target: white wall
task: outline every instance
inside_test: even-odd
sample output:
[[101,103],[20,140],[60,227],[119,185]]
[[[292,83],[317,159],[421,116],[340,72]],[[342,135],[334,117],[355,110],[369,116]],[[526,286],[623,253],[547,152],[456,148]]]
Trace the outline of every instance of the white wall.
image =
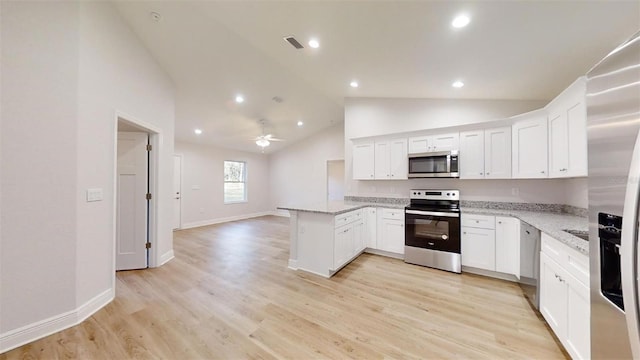
[[274,209],[279,206],[318,203],[326,202],[327,196],[327,160],[344,160],[344,132],[343,123],[339,123],[297,143],[291,145],[277,152],[270,155],[269,160],[271,183],[271,208]]
[[343,200],[344,196],[344,183],[345,179],[344,164],[344,160],[331,160],[327,162],[327,200],[330,201]]
[[[162,224],[156,245],[161,252],[172,251],[171,218],[171,185],[174,121],[173,85],[108,2],[1,2],[2,26],[1,141],[0,163],[2,190],[1,247],[0,350],[47,334],[73,324],[97,309],[113,296],[114,216],[114,167],[116,111],[120,111],[151,124],[162,132],[160,164],[160,193],[156,196],[159,206],[158,221]],[[86,188],[103,188],[104,201],[86,203]]]
[[[271,210],[269,199],[269,189],[270,174],[268,157],[263,154],[253,153],[219,148],[208,145],[196,144],[182,142],[175,142],[175,153],[183,155],[182,164],[182,228],[187,228],[220,222],[225,220],[265,214]],[[247,203],[224,204],[224,193],[223,189],[224,179],[223,164],[224,160],[245,161],[247,165]]]
[[76,195],[77,187],[76,152],[78,73],[78,5],[73,3],[31,3],[2,1],[0,5],[2,9],[2,63],[2,127],[0,133],[2,140],[1,162],[2,198],[1,238],[2,256],[0,263],[2,279],[0,334],[16,328],[72,310],[76,305]]
[[588,178],[577,178],[575,179],[569,179],[565,180],[565,204],[583,208],[588,208]]
[[364,181],[352,180],[352,138],[378,136],[394,133],[402,133],[427,129],[436,129],[498,120],[540,108],[546,105],[546,101],[479,100],[423,99],[348,98],[345,104],[345,149],[346,195],[359,196],[408,197],[409,190],[413,188],[446,188],[459,189],[463,200],[545,203],[565,203],[586,208],[586,192],[580,180],[561,180],[557,179],[541,180],[470,180],[448,179],[413,179],[406,181]]
[[[112,5],[106,2],[83,2],[80,8],[79,92],[77,130],[78,153],[77,160],[78,177],[77,202],[78,211],[77,232],[77,267],[78,304],[83,303],[111,286],[114,249],[113,245],[114,229],[114,169],[116,120],[115,111],[121,112],[160,130],[162,138],[162,146],[156,150],[160,152],[159,177],[159,193],[153,195],[158,205],[158,222],[160,226],[157,241],[154,245],[161,256],[172,252],[172,194],[174,111],[173,88],[172,82],[129,28]],[[89,188],[104,188],[105,201],[87,203],[85,191]]]

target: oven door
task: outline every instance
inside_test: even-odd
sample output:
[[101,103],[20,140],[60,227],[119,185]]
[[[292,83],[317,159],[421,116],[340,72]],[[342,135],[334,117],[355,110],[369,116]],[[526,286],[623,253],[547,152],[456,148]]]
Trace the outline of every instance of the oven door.
[[419,210],[411,210],[407,209],[405,212],[405,245],[408,246],[455,253],[460,253],[461,242],[460,241],[460,220],[459,213],[425,211]]

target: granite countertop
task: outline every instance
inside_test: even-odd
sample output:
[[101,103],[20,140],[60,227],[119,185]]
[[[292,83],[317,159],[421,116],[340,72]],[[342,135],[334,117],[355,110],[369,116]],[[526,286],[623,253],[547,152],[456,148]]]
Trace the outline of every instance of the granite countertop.
[[576,230],[582,232],[588,232],[588,218],[562,213],[535,211],[496,209],[491,209],[467,207],[461,207],[461,213],[507,216],[515,217],[531,225],[559,241],[576,250],[586,255],[589,255],[589,242],[585,241],[562,230]]
[[[501,203],[463,202],[460,213],[479,214],[515,217],[531,225],[568,246],[586,255],[589,255],[589,242],[568,233],[562,230],[574,230],[587,233],[588,229],[588,221],[586,217],[573,215],[558,211],[563,207],[554,205],[535,204]],[[280,210],[299,211],[325,214],[333,216],[367,207],[374,207],[402,209],[410,202],[405,198],[348,197],[345,201],[322,202],[313,204],[290,206],[278,206]],[[468,205],[484,206],[478,207]]]
[[391,203],[368,202],[356,201],[333,201],[329,202],[322,202],[304,205],[286,206],[280,206],[276,208],[282,210],[310,212],[315,213],[321,213],[331,215],[337,215],[351,211],[367,207],[377,207],[399,209],[403,209],[407,204],[403,202]]

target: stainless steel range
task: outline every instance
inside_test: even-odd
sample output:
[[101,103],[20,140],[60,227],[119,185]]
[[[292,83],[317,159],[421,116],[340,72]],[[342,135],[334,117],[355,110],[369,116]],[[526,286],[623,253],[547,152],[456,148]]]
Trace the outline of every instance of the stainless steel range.
[[417,189],[410,191],[410,205],[405,208],[405,262],[420,265],[426,266],[457,273],[461,273],[461,252],[459,190],[429,190]]

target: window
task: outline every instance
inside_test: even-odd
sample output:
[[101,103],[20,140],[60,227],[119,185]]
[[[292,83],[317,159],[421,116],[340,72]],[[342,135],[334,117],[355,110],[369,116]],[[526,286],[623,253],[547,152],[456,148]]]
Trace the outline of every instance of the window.
[[224,161],[224,203],[234,203],[247,201],[246,182],[246,163],[238,161]]

